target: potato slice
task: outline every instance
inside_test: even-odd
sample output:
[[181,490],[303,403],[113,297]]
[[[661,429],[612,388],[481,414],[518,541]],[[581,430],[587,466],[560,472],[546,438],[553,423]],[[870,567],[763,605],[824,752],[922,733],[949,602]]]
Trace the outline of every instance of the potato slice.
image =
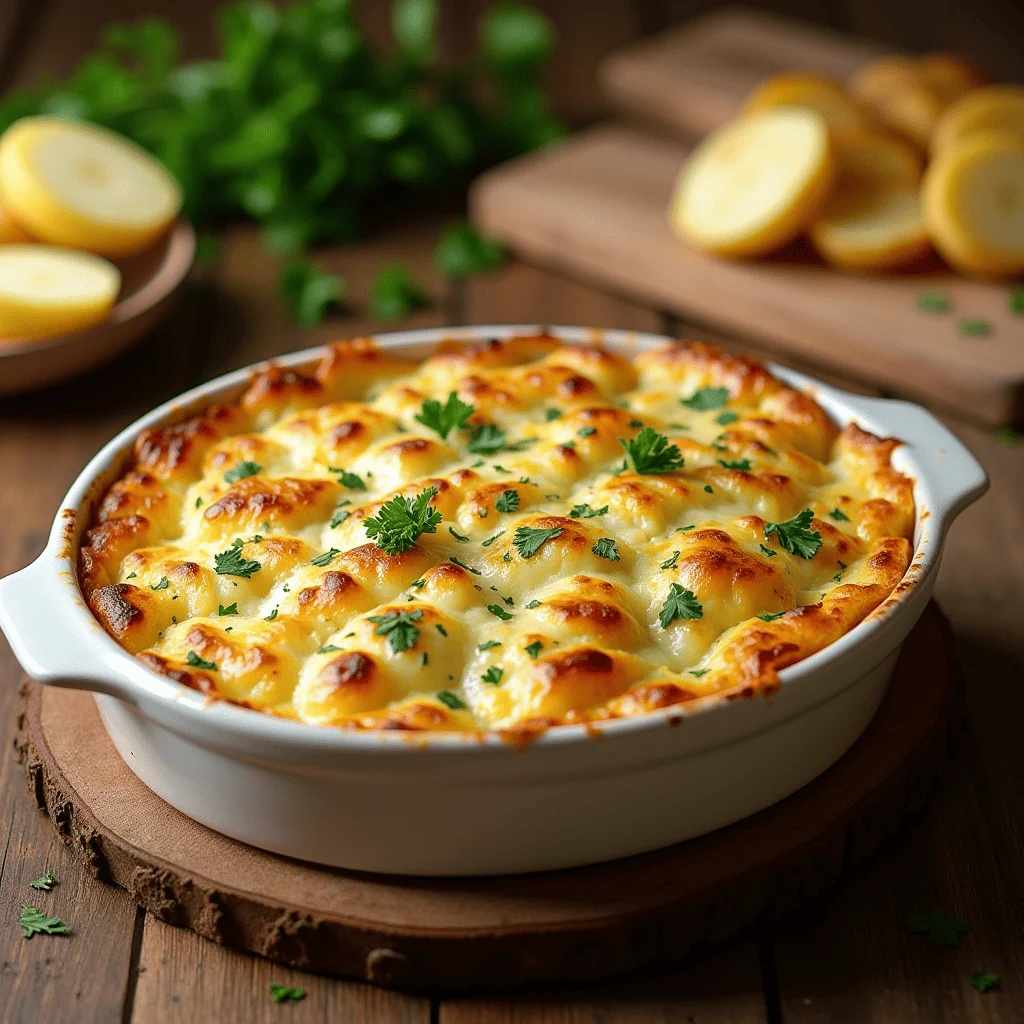
[[989,81],[988,77],[982,70],[960,55],[953,53],[938,52],[921,56],[915,63],[915,69],[922,82],[935,92],[945,104],[953,103],[968,92],[986,85]]
[[992,86],[972,91],[948,108],[936,126],[931,141],[932,156],[938,155],[974,133],[982,131],[1009,131],[1024,139],[1024,88],[1015,86]]
[[922,71],[920,62],[907,57],[884,57],[870,63],[854,74],[849,83],[851,92],[869,106],[877,119],[886,127],[911,140],[923,148],[927,147],[933,131],[946,105],[939,89],[932,86]]
[[839,267],[867,270],[891,269],[910,262],[924,254],[930,247],[920,200],[919,185],[923,170],[922,160],[910,144],[879,134],[866,134],[855,140],[849,140],[837,149],[838,175],[835,188],[810,232],[811,241],[826,260]]
[[1024,272],[1024,139],[1010,132],[976,132],[957,144],[945,147],[929,166],[924,176],[923,197],[926,224],[933,242],[947,261],[963,273],[1001,277]]
[[180,210],[183,195],[176,181],[155,158],[125,138],[99,127],[42,117],[28,117],[15,122],[0,138],[0,191],[14,216],[33,235],[46,243],[90,250],[111,257],[130,255],[144,250],[163,234]]
[[751,94],[745,105],[745,113],[752,113],[783,106],[795,106],[811,108],[822,116],[834,137],[839,138],[865,129],[867,125],[863,112],[853,98],[841,84],[827,77],[809,72],[791,72],[776,75],[768,79]]
[[80,251],[33,244],[15,245],[0,245],[0,338],[41,338],[78,330],[102,321],[109,313],[120,287],[120,272],[104,258]]
[[834,183],[835,160],[827,126],[821,115],[804,107],[779,107],[743,118],[720,129],[701,144],[680,173],[669,211],[670,223],[680,237],[698,247],[727,256],[746,257],[768,253],[800,234],[817,214]]
[[0,245],[30,242],[31,237],[10,214],[0,199]]

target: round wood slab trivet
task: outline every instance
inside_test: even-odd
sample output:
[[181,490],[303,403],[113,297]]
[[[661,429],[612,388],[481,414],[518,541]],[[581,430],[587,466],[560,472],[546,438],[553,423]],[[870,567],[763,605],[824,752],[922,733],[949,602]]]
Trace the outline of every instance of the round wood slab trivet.
[[231,947],[247,949],[292,966],[408,989],[448,991],[495,988],[547,981],[582,981],[673,962],[733,935],[762,913],[778,914],[833,885],[847,868],[873,851],[922,805],[946,754],[955,686],[950,631],[937,608],[931,604],[904,646],[888,693],[867,731],[837,764],[793,796],[741,822],[677,846],[603,865],[538,875],[465,880],[397,878],[323,868],[253,849],[196,824],[157,798],[127,768],[109,741],[90,694],[30,685],[18,741],[33,793],[65,843],[80,850],[94,876],[123,886],[154,915]]

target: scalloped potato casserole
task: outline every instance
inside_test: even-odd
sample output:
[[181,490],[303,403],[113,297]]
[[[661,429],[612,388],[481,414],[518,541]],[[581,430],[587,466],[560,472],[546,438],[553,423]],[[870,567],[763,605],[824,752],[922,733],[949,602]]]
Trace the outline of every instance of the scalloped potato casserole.
[[627,358],[538,335],[491,343],[445,343],[426,362],[408,362],[361,339],[335,344],[309,373],[272,366],[256,373],[238,402],[140,435],[129,468],[102,497],[80,553],[80,581],[92,611],[113,638],[154,670],[203,693],[310,723],[365,729],[537,731],[558,724],[630,716],[716,693],[751,695],[777,687],[777,672],[843,636],[889,596],[909,566],[914,515],[912,481],[889,465],[898,440],[877,438],[852,424],[840,431],[813,398],[780,382],[758,363],[697,343],[674,343]]

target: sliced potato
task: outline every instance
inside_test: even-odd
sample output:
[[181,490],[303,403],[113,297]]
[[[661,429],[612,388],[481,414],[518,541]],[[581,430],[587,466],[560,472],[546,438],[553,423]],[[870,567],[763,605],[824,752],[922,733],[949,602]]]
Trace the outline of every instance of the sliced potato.
[[670,223],[681,238],[701,248],[727,256],[746,257],[768,253],[800,234],[815,217],[832,186],[835,170],[833,148],[823,116],[803,107],[778,107],[740,119],[718,130],[701,144],[680,173],[669,211]]
[[957,100],[968,92],[986,85],[989,79],[982,70],[965,58],[955,53],[940,52],[924,55],[915,61],[915,70],[924,84],[934,91],[944,103],[949,104]]
[[0,191],[14,216],[34,237],[52,244],[84,249],[114,257],[141,252],[163,234],[181,208],[182,194],[177,182],[155,158],[122,136],[94,126],[43,117],[28,117],[15,122],[0,138]]
[[943,148],[929,166],[924,176],[923,195],[926,224],[932,240],[943,256],[953,266],[964,273],[1001,277],[1024,272],[1024,139],[1011,132],[975,132],[957,143]]
[[991,86],[970,92],[947,109],[935,129],[931,142],[932,155],[937,155],[976,132],[987,131],[1009,131],[1024,139],[1024,88],[1016,86]]
[[834,137],[840,138],[867,128],[867,122],[859,105],[841,84],[825,76],[809,72],[790,72],[776,75],[770,78],[754,91],[745,103],[745,112],[752,113],[783,106],[807,107],[820,114]]
[[911,140],[923,148],[927,147],[936,124],[947,104],[940,88],[933,85],[928,78],[937,79],[942,77],[933,70],[925,74],[920,61],[907,57],[884,57],[872,62],[860,69],[850,80],[850,91],[868,105],[879,122],[887,128]]
[[10,214],[0,199],[0,245],[30,242],[31,237]]
[[120,285],[120,274],[116,267],[101,257],[81,251],[34,244],[0,245],[0,338],[41,338],[74,331],[90,326],[106,318],[116,298]]
[[849,79],[848,88],[855,97],[872,107],[885,100],[891,92],[904,88],[910,83],[920,81],[914,60],[910,57],[888,56],[875,59],[863,66]]

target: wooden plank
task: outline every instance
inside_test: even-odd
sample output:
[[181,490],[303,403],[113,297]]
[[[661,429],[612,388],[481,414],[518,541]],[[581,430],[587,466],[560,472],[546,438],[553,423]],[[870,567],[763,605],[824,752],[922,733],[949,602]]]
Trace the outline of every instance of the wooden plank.
[[768,76],[786,70],[807,69],[845,80],[859,67],[886,49],[879,44],[842,35],[827,28],[761,11],[729,8],[698,17],[651,39],[641,41],[610,56],[598,70],[601,83],[614,109],[632,118],[693,137],[704,134],[737,115],[751,90]]
[[[830,366],[833,370],[940,403],[987,423],[1005,423],[1018,416],[1024,372],[1024,321],[1008,312],[1007,287],[958,277],[947,271],[884,277],[840,274],[802,257],[742,263],[719,260],[682,244],[669,229],[665,212],[676,175],[688,152],[686,145],[618,127],[601,127],[580,135],[563,146],[489,171],[474,183],[471,200],[475,221],[527,258],[649,304],[766,342],[783,352]],[[950,294],[953,312],[945,316],[923,313],[915,305],[920,291],[939,287]],[[992,336],[982,339],[963,337],[957,327],[961,316],[979,316],[992,323]]]
[[[430,1000],[389,992],[372,986],[342,982],[280,966],[262,958],[227,950],[191,932],[148,917],[142,945],[132,1019],[140,1024],[178,1024],[183,1021],[215,1021],[219,1024],[268,1024],[286,1019],[292,1024],[332,1021],[365,1021],[374,1024],[430,1024]],[[304,989],[306,998],[283,1006],[274,1004],[270,996],[271,982]]]

